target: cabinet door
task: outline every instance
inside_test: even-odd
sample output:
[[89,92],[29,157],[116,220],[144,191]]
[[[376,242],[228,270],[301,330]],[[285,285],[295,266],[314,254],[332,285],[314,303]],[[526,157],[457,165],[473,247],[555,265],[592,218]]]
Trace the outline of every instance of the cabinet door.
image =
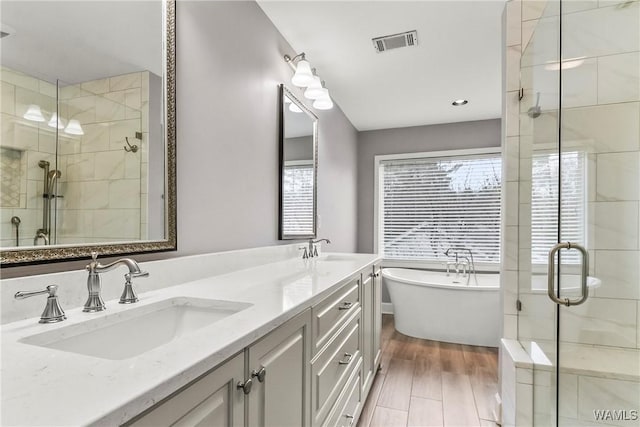
[[377,369],[380,363],[382,353],[381,348],[382,311],[381,309],[382,297],[381,284],[382,280],[380,264],[376,264],[373,268],[373,319],[373,352],[374,356],[373,369]]
[[127,425],[132,426],[175,426],[240,427],[244,426],[244,398],[242,390],[238,390],[236,385],[243,380],[244,368],[244,353],[240,353],[235,357],[158,404],[147,412]]
[[373,369],[375,356],[373,339],[374,315],[373,286],[373,275],[370,269],[366,269],[363,273],[362,297],[362,343],[361,345],[363,357],[362,372],[363,376],[362,389],[366,394],[370,386],[374,375]]
[[308,362],[311,350],[310,340],[311,310],[306,310],[248,348],[248,369],[253,378],[253,389],[247,397],[248,413],[248,425],[254,427],[264,427],[308,426],[310,422],[310,366]]

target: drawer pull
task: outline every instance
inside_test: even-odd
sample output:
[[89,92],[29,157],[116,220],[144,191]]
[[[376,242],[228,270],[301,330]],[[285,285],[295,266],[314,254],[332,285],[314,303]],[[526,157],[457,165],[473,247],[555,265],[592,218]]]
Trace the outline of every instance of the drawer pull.
[[353,305],[355,303],[351,302],[343,302],[341,306],[338,306],[338,310],[346,310],[350,309]]
[[354,422],[354,416],[349,414],[345,414],[344,417],[350,420],[347,426],[352,426]]
[[344,353],[345,358],[344,360],[340,360],[337,362],[341,365],[348,365],[350,362],[353,356],[352,354],[348,353]]

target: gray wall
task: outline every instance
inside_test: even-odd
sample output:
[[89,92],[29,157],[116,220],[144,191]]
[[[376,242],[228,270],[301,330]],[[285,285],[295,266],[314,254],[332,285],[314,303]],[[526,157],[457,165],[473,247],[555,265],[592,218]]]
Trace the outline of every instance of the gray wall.
[[284,139],[284,157],[285,161],[313,160],[313,136],[305,136],[301,137]]
[[[278,84],[285,82],[299,99],[304,99],[301,91],[289,84],[293,72],[283,59],[284,54],[295,53],[255,2],[237,1],[177,1],[177,150],[178,252],[136,256],[140,260],[160,259],[183,255],[265,246],[290,242],[278,240]],[[357,132],[336,104],[332,110],[316,112],[319,117],[318,212],[321,218],[318,235],[332,240],[331,251],[352,252],[356,251],[356,177]],[[87,261],[2,269],[2,277],[12,277],[81,268]]]
[[[283,61],[283,55],[295,53],[255,2],[234,1],[224,2],[180,1],[177,8],[178,88],[178,223],[179,253],[187,254],[278,244],[278,203],[278,84],[291,81],[292,69]],[[332,250],[356,251],[355,211],[357,132],[337,107],[327,112],[319,112],[319,130],[318,213],[323,219],[318,234],[332,239]],[[336,193],[335,199],[343,200],[339,210],[335,209],[328,193]],[[304,99],[301,92],[296,89],[298,99]],[[345,160],[334,163],[334,156]]]
[[434,151],[492,147],[501,147],[501,119],[422,126],[360,132],[358,136],[358,239],[357,252],[370,253],[374,252],[373,242],[374,234],[374,157],[378,155]]

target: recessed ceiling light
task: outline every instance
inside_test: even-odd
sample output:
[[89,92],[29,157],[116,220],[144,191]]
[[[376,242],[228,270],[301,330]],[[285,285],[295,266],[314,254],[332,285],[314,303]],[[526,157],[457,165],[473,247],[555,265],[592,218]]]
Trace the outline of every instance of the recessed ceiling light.
[[452,102],[453,107],[454,106],[459,106],[466,105],[468,102],[468,100],[464,99],[458,99]]

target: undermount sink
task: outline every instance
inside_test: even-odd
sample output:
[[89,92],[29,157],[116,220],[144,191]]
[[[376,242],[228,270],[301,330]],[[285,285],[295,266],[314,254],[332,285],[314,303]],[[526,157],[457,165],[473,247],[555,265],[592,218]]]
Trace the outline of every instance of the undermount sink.
[[111,314],[84,322],[24,338],[23,343],[106,359],[119,360],[135,357],[185,335],[202,328],[250,307],[253,304],[229,301],[182,297],[177,297]]

